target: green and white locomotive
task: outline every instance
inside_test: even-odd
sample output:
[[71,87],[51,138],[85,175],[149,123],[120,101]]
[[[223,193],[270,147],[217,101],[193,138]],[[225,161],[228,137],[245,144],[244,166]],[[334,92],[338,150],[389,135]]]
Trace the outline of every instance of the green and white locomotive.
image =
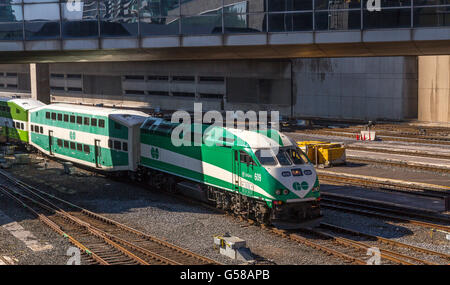
[[29,115],[30,129],[30,144],[43,153],[47,155],[104,171],[109,172],[134,171],[137,169],[139,157],[139,127],[147,117],[145,113],[133,111],[65,104],[50,104],[32,110]]
[[183,133],[179,139],[185,143],[177,147],[173,142],[172,132],[180,125],[149,117],[141,127],[141,175],[150,185],[181,192],[192,197],[215,204],[219,208],[232,211],[239,215],[243,215],[262,223],[268,223],[281,220],[285,221],[302,222],[313,220],[321,216],[319,182],[315,169],[301,150],[286,136],[274,130],[262,132],[255,132],[229,128],[200,126],[202,141],[197,146],[192,143],[195,136],[195,125],[190,125],[191,133],[188,137]]

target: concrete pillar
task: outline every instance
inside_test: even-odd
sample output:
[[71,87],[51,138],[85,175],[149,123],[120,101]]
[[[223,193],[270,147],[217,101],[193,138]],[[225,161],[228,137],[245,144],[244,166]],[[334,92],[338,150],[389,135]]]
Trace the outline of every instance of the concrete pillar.
[[31,93],[32,98],[40,101],[46,104],[50,104],[50,83],[49,64],[42,64],[44,63],[34,64],[30,64]]
[[419,80],[418,85],[418,121],[445,123],[450,123],[450,55],[445,55],[443,56],[419,56],[418,76]]

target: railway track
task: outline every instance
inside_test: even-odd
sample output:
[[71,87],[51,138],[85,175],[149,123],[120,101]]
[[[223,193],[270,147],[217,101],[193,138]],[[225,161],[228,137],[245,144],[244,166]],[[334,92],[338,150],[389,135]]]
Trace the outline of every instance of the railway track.
[[[425,138],[421,135],[414,135],[410,136],[398,134],[392,135],[383,135],[377,132],[377,137],[383,140],[388,141],[394,141],[411,142],[418,143],[429,144],[446,145],[444,146],[450,145],[450,138]],[[355,138],[358,131],[354,131],[346,129],[320,129],[318,130],[312,130],[302,131],[301,133],[307,134],[311,134],[333,136],[339,136],[349,138]]]
[[439,154],[428,152],[413,151],[407,150],[401,151],[399,150],[383,149],[371,147],[356,146],[351,144],[346,146],[346,149],[351,150],[363,151],[390,154],[406,155],[411,156],[415,156],[427,158],[449,159],[450,161],[450,155],[448,155],[440,153]]
[[91,264],[114,265],[195,265],[218,264],[217,262],[146,234],[122,224],[82,208],[32,187],[0,170],[0,177],[2,184],[0,191],[33,213],[43,222],[59,234],[65,237],[91,259]]
[[359,177],[349,177],[337,174],[326,173],[318,171],[319,179],[322,182],[331,183],[341,185],[348,185],[368,188],[402,192],[412,194],[444,199],[444,197],[450,196],[450,187],[442,186],[443,187],[434,186],[429,186],[418,184],[411,183],[407,184],[393,181],[384,181],[381,179],[376,180],[374,179],[372,180],[367,178]]
[[360,215],[398,221],[412,224],[432,229],[438,229],[450,233],[450,216],[437,214],[430,211],[419,210],[400,206],[393,204],[365,199],[351,197],[337,194],[323,193],[321,207],[334,210],[354,213]]
[[437,172],[441,173],[450,174],[450,168],[440,167],[430,165],[414,163],[404,162],[406,161],[400,161],[384,160],[368,158],[360,157],[347,156],[346,161],[352,163],[374,164],[391,166],[392,167],[397,167],[414,169],[419,170],[423,170],[431,172]]

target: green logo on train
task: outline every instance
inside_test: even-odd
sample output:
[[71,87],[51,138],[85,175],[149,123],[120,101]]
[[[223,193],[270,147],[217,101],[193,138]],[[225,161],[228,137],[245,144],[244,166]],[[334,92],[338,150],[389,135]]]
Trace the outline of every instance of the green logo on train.
[[151,157],[156,160],[160,159],[159,158],[159,149],[157,148],[152,147],[151,150]]
[[297,191],[307,190],[309,188],[309,184],[305,181],[301,183],[297,182],[296,181],[293,185],[293,189]]

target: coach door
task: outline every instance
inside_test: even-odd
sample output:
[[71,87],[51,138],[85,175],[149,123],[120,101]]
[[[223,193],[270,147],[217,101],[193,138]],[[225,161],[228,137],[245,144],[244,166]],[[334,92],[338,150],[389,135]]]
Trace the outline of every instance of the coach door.
[[101,151],[100,144],[100,140],[95,140],[94,148],[95,162],[97,168],[100,168],[101,166],[100,162],[101,158]]
[[235,191],[240,191],[240,175],[239,177],[240,169],[240,164],[239,151],[237,150],[233,150],[233,175],[232,173],[233,179],[233,186]]
[[49,151],[50,155],[53,155],[53,131],[51,130],[49,130],[49,134],[48,136],[49,142],[48,146],[49,144]]

